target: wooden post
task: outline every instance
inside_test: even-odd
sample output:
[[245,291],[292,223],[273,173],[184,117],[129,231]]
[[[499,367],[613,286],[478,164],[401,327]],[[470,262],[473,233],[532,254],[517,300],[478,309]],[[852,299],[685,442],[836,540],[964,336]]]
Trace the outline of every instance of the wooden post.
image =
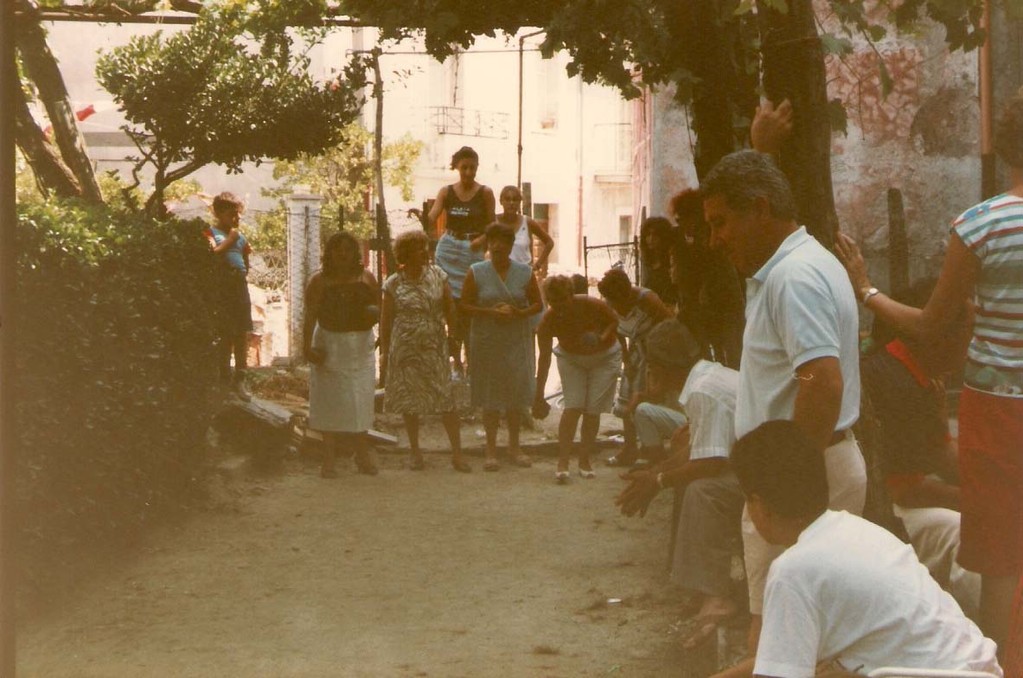
[[894,293],[905,290],[910,286],[908,241],[902,195],[900,190],[896,188],[890,188],[887,193],[889,222],[889,241],[888,245],[889,259],[889,289]]

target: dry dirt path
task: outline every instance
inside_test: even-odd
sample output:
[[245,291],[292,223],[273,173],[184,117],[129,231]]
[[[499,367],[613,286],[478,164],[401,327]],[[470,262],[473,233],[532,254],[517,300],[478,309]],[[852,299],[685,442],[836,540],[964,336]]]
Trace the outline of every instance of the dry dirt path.
[[136,553],[89,580],[54,611],[19,628],[18,677],[58,677],[229,676],[506,677],[527,676],[680,676],[682,659],[670,629],[680,616],[678,595],[665,588],[670,497],[660,497],[644,520],[624,519],[610,501],[622,483],[611,469],[599,468],[596,480],[574,478],[567,488],[553,485],[553,462],[541,459],[534,467],[483,474],[476,458],[472,475],[454,474],[443,456],[430,454],[425,472],[403,471],[399,455],[382,455],[379,477],[360,476],[346,469],[337,480],[320,480],[314,463],[290,460],[282,473],[269,477],[238,476],[227,484],[230,499],[180,525],[150,533]]

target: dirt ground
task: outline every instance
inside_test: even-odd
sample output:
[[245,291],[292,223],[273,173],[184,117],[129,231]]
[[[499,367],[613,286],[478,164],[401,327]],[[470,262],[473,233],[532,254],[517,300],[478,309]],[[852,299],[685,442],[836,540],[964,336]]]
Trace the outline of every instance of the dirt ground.
[[[598,464],[594,481],[574,477],[567,487],[553,483],[554,458],[540,455],[531,469],[504,467],[497,473],[483,473],[479,457],[472,457],[474,472],[465,476],[451,470],[438,423],[426,426],[427,470],[406,471],[401,450],[380,453],[380,476],[358,475],[344,462],[339,479],[322,480],[314,457],[292,454],[274,474],[255,474],[235,458],[227,458],[215,483],[215,502],[186,522],[151,532],[134,552],[112,562],[102,573],[83,578],[75,592],[45,614],[32,617],[18,629],[18,675],[27,677],[214,676],[434,676],[446,678],[500,676],[693,676],[694,660],[679,649],[679,623],[683,615],[682,594],[669,585],[666,572],[671,498],[665,492],[643,520],[620,517],[611,501],[622,485],[615,471]],[[557,413],[523,438],[538,453],[549,449]],[[479,446],[478,423],[468,421],[462,435],[468,447]]]

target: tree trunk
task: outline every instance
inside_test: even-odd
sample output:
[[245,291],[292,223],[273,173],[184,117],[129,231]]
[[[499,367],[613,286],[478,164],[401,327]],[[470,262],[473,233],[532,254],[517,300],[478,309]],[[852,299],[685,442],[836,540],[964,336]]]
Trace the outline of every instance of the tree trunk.
[[15,132],[17,145],[26,159],[35,177],[37,186],[44,195],[53,194],[62,198],[76,198],[82,196],[81,188],[71,173],[63,163],[58,155],[47,141],[43,132],[36,123],[31,114],[23,91],[20,86],[15,88],[14,101]]
[[66,87],[55,57],[48,47],[44,30],[40,22],[23,12],[19,17],[17,32],[17,47],[28,74],[37,89],[40,100],[46,109],[61,156],[81,187],[81,197],[98,203],[103,201],[92,164],[88,156],[84,142],[77,126],[77,121],[71,105]]
[[780,163],[793,188],[800,223],[827,247],[831,245],[839,225],[834,204],[830,165],[831,130],[829,118],[823,54],[816,27],[811,0],[788,0],[788,13],[781,13],[767,7],[765,3],[758,4],[762,43],[764,89],[769,99],[776,103],[788,98],[794,107],[794,127],[792,135],[782,148]]

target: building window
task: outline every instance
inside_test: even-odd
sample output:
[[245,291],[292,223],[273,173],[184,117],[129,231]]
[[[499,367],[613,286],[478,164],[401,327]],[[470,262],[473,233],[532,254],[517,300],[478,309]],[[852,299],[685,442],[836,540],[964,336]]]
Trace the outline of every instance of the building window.
[[632,219],[631,215],[619,215],[619,242],[622,243],[631,242],[633,238],[632,223]]

